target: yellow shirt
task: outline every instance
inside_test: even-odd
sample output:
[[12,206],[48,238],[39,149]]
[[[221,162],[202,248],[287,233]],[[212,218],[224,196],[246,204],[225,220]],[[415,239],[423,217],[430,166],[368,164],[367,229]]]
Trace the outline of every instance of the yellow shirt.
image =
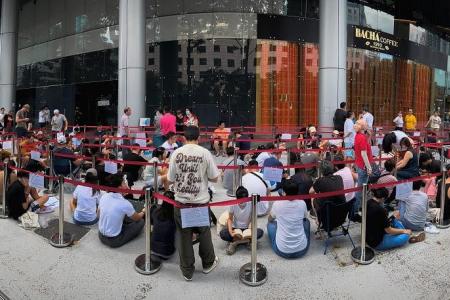
[[415,130],[416,128],[417,121],[415,116],[411,114],[412,115],[407,114],[405,117],[405,129],[408,130]]

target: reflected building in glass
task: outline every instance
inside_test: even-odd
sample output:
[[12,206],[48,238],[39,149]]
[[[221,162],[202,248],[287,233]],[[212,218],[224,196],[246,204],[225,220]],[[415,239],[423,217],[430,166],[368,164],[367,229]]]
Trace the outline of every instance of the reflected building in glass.
[[[174,110],[189,108],[199,117],[201,125],[215,125],[220,119],[232,125],[295,127],[318,123],[319,63],[319,0],[146,0],[146,115],[152,117],[157,109],[165,104]],[[118,94],[119,0],[21,0],[19,10],[17,84],[16,109],[20,104],[31,103],[36,116],[40,107],[45,105],[62,110],[72,123],[89,124],[117,124]],[[348,1],[347,6],[347,100],[350,109],[358,111],[366,104],[375,116],[377,124],[391,124],[398,111],[413,108],[420,122],[426,121],[431,111],[438,110],[442,115],[450,109],[450,52],[449,35],[432,26],[420,26],[413,22],[394,19],[395,12],[390,1]],[[362,38],[355,36],[355,29],[371,31],[386,42],[398,42],[398,47],[383,45],[383,49],[375,49]],[[75,121],[75,107],[79,107],[83,114]]]

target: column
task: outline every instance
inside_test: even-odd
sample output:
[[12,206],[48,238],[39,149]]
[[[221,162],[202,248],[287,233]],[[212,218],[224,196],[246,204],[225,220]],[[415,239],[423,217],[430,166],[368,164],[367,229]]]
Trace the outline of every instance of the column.
[[128,106],[132,108],[132,114],[130,118],[130,126],[138,126],[139,118],[145,116],[145,60],[146,56],[145,49],[145,28],[145,0],[120,0],[119,13],[120,38],[119,41],[119,53],[118,112],[119,121],[124,108]]
[[17,49],[17,39],[18,17],[18,0],[4,0],[0,2],[1,7],[0,26],[0,107],[4,107],[8,110],[12,109],[13,103],[15,102],[16,88]]
[[319,105],[318,109],[319,113],[319,126],[333,126],[333,118],[335,110],[339,107],[340,102],[346,101],[346,70],[347,48],[347,0],[320,0],[320,18],[319,41]]

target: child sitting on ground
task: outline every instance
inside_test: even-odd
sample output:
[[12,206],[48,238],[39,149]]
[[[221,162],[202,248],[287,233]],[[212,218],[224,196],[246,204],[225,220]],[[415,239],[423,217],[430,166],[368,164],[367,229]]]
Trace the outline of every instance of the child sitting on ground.
[[[220,232],[220,236],[223,240],[228,242],[226,253],[229,255],[235,254],[236,248],[239,244],[249,244],[251,240],[251,218],[252,208],[250,202],[245,202],[240,204],[231,206],[229,209],[229,214],[227,222],[227,226]],[[239,199],[248,197],[248,192],[246,188],[239,186],[236,191],[236,198]],[[263,230],[258,228],[257,231],[257,240],[263,236]]]

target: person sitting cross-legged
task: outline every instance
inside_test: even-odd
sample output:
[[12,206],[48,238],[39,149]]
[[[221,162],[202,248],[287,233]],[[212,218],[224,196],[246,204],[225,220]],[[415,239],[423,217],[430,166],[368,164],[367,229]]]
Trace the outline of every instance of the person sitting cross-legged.
[[388,189],[384,188],[372,189],[373,198],[367,201],[367,216],[366,237],[366,241],[369,246],[379,251],[387,250],[403,246],[408,242],[411,234],[411,230],[404,227],[402,223],[394,218],[389,219],[387,213],[386,209],[382,206],[385,200],[388,196]]
[[[395,213],[405,227],[414,231],[423,231],[426,223],[428,208],[428,196],[421,189],[426,184],[421,180],[417,180],[413,182],[413,191],[404,202],[399,200],[399,211]],[[421,241],[422,235],[421,238],[411,239]]]
[[[240,204],[231,206],[229,209],[229,216],[227,222],[227,227],[223,229],[220,233],[221,239],[228,242],[226,253],[229,255],[235,254],[236,248],[239,244],[249,244],[251,240],[251,218],[252,208],[250,202],[245,202]],[[236,198],[238,199],[245,198],[249,196],[247,189],[241,186],[236,189]],[[261,238],[263,234],[263,230],[257,227],[257,239]]]
[[[140,212],[136,212],[131,203],[124,198],[121,193],[110,192],[105,194],[100,198],[98,210],[99,218],[99,238],[102,243],[112,248],[120,247],[135,238],[142,230],[145,223],[143,219],[145,215],[145,208]],[[122,174],[118,173],[108,175],[105,179],[106,185],[114,188],[129,189],[128,185],[124,179]]]
[[[175,242],[176,226],[174,218],[174,209],[173,205],[169,203],[164,201],[161,205],[157,206],[151,213],[151,220],[153,227],[151,238],[151,254],[156,256],[161,259],[165,260],[170,258],[175,252]],[[164,196],[174,200],[174,193],[171,191],[165,191]]]
[[[284,258],[298,258],[304,255],[308,250],[310,242],[310,223],[306,216],[307,212],[307,208],[306,204],[303,200],[299,199],[295,200],[278,201],[274,202],[272,209],[268,218],[267,230],[273,251],[278,255]],[[282,188],[287,196],[296,195],[298,190],[298,185],[294,180],[290,179],[283,182]]]

